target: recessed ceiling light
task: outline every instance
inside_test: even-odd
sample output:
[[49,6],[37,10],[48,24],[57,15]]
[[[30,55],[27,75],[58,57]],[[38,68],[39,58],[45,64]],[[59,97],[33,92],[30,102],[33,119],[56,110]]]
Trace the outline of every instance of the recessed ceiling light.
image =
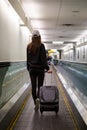
[[74,24],[69,24],[71,23],[68,24],[67,22],[66,24],[62,24],[62,26],[68,26],[66,27],[74,26]]
[[71,12],[75,13],[79,13],[81,11],[75,10]]
[[56,44],[63,44],[63,41],[54,41],[51,43]]

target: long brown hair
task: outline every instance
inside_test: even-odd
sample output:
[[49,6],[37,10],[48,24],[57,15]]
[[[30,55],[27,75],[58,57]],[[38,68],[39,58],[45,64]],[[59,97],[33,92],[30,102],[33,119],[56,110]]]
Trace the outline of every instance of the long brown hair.
[[41,36],[37,36],[39,37],[32,37],[32,41],[29,45],[28,43],[27,49],[30,49],[31,53],[35,54],[35,53],[37,49],[41,44]]

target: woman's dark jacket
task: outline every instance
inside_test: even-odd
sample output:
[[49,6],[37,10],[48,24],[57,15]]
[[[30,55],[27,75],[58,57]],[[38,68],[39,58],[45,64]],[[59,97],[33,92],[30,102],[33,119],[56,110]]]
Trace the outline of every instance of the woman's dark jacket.
[[49,67],[47,63],[46,51],[44,45],[45,44],[41,44],[39,48],[38,47],[35,54],[32,54],[29,48],[27,48],[27,67],[28,71],[32,69],[36,69],[45,70],[43,69],[49,70]]

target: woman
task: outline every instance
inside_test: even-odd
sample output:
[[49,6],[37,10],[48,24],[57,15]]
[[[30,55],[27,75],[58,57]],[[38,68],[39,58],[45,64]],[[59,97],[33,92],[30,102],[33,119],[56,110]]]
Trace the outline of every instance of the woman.
[[[44,85],[43,84],[44,78],[45,69],[46,70],[49,72],[50,72],[49,67],[47,63],[46,52],[44,45],[44,44],[41,43],[41,38],[40,34],[38,30],[35,30],[33,33],[32,38],[32,42],[28,44],[27,49],[27,68],[29,72],[31,80],[32,88],[32,95],[34,102],[35,106],[35,110],[37,110],[39,106],[38,107],[38,102],[39,94],[40,86]],[[37,90],[37,85],[38,87],[38,92],[36,92]]]

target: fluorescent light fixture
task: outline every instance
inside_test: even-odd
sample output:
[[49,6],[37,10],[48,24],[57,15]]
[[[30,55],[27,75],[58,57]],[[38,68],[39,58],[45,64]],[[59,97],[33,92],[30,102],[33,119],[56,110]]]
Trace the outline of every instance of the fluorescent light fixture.
[[53,41],[52,44],[63,44],[65,42],[61,41]]
[[67,51],[73,47],[73,45],[69,44],[66,45],[66,46],[62,48],[64,51]]

